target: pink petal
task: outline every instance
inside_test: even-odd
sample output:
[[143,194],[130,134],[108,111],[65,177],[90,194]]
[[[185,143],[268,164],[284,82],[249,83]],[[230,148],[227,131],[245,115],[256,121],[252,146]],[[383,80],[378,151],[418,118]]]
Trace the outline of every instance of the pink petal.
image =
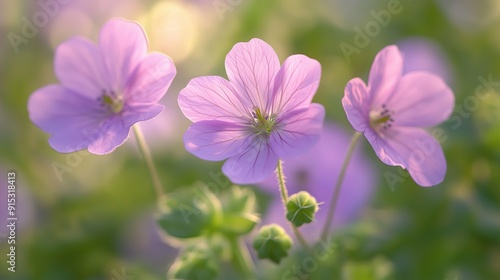
[[310,104],[312,99],[315,94],[320,82],[321,74],[321,66],[318,61],[315,60],[303,55],[292,55],[286,59],[281,68],[278,72],[275,78],[273,97],[271,112],[287,112],[295,109],[306,108]]
[[164,96],[176,74],[176,69],[171,59],[162,53],[152,53],[147,55],[145,59],[139,64],[129,78],[125,90],[125,97],[127,102],[138,103],[156,103]]
[[101,155],[108,154],[114,151],[117,147],[121,145],[127,140],[131,126],[125,125],[118,116],[113,116],[101,123],[97,128],[93,130],[92,141],[89,145],[88,150],[91,153]]
[[355,78],[349,81],[344,91],[344,96],[342,100],[342,104],[345,111],[348,119],[354,129],[361,132],[365,130],[369,125],[369,118],[370,102],[365,83],[359,78]]
[[436,125],[448,119],[453,111],[454,105],[454,94],[441,78],[433,74],[426,72],[413,72],[407,74],[402,77],[391,101],[387,105],[391,110],[395,111],[394,118],[394,125],[403,126],[408,126],[427,127]]
[[106,118],[106,113],[104,109],[99,107],[98,103],[68,90],[59,85],[49,85],[34,92],[30,97],[28,101],[28,110],[31,121],[43,130],[52,135],[48,143],[57,151],[63,153],[67,153],[76,151],[87,148],[90,141],[89,135],[94,128],[98,127],[100,122]]
[[123,122],[131,126],[136,123],[140,121],[146,121],[151,119],[155,117],[162,112],[165,107],[160,104],[134,104],[133,106],[127,105],[123,111],[122,111],[120,116]]
[[194,122],[205,120],[218,120],[232,122],[239,122],[250,117],[252,107],[248,107],[245,101],[237,94],[230,83],[226,80],[220,77],[214,76],[206,76],[192,79],[186,87],[180,93],[178,99],[179,106],[186,117]]
[[406,168],[404,157],[401,156],[398,151],[393,150],[392,146],[388,144],[388,139],[383,138],[379,136],[379,134],[369,127],[364,131],[364,135],[369,142],[373,148],[375,152],[381,161],[388,165],[395,166],[399,166],[403,168]]
[[390,129],[383,138],[370,132],[374,132],[370,129],[365,132],[365,135],[379,157],[385,163],[391,165],[400,166],[407,169],[416,183],[424,187],[436,185],[443,181],[446,173],[447,166],[443,151],[439,143],[428,133],[424,130],[419,128],[399,128]]
[[392,95],[403,72],[403,58],[396,45],[390,45],[381,50],[376,56],[374,61],[370,70],[368,85],[370,96],[373,105],[379,106],[386,102]]
[[296,110],[283,117],[279,123],[284,125],[275,132],[271,133],[270,143],[277,155],[281,158],[286,158],[302,154],[310,149],[315,145],[321,134],[325,115],[325,111],[323,106],[319,104],[313,103],[306,109]]
[[147,39],[141,26],[135,22],[130,21],[119,18],[108,20],[101,30],[99,36],[99,47],[105,64],[108,70],[108,75],[110,80],[111,90],[121,90],[125,85],[129,76],[130,76],[136,67],[146,55],[147,51]]
[[104,121],[100,123],[98,127],[94,128],[90,137],[91,141],[88,148],[89,152],[100,155],[108,154],[114,151],[118,147],[124,143],[128,138],[131,126],[140,121],[148,120],[159,114],[165,106],[157,104],[153,105],[141,106],[133,107],[123,111],[121,115],[113,115],[109,117]]
[[278,161],[278,157],[274,150],[264,141],[258,139],[254,139],[254,142],[250,144],[251,146],[243,153],[229,158],[225,163],[222,168],[223,173],[235,184],[255,184],[264,181],[276,169]]
[[59,80],[64,86],[72,91],[84,96],[94,99],[102,95],[102,91],[109,88],[109,83],[106,69],[102,61],[101,55],[97,46],[85,38],[81,37],[74,37],[59,45],[55,52],[55,73]]
[[222,160],[243,152],[247,149],[250,141],[249,136],[250,133],[247,127],[242,126],[226,122],[214,120],[202,121],[192,124],[184,135],[184,141],[186,149],[193,154],[202,159],[215,161]]
[[267,112],[271,102],[270,97],[273,86],[274,77],[280,67],[279,59],[271,46],[259,39],[253,39],[248,42],[236,44],[228,54],[225,61],[225,66],[229,81],[233,84],[240,94],[240,98],[244,100],[247,107],[252,108],[256,106],[260,108],[263,112]]

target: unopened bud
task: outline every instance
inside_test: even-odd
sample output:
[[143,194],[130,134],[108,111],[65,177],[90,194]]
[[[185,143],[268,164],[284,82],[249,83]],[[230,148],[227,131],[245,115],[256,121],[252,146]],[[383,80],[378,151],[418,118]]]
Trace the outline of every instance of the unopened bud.
[[257,252],[259,259],[268,259],[272,261],[277,264],[279,264],[282,258],[286,257],[288,255],[288,251],[291,247],[292,243],[292,240],[282,227],[276,224],[270,224],[262,227],[259,232],[253,243],[253,247]]
[[318,204],[316,200],[312,195],[305,191],[301,191],[297,193],[290,196],[286,204],[287,213],[286,216],[287,220],[291,222],[294,226],[299,227],[305,223],[310,223],[314,220],[315,214],[319,210]]

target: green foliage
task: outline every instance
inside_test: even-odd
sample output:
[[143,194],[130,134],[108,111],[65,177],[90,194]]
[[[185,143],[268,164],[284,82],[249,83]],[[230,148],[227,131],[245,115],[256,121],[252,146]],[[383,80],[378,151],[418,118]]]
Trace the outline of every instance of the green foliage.
[[157,219],[160,226],[165,232],[173,237],[183,239],[188,238],[199,237],[212,230],[214,225],[220,223],[216,220],[220,219],[222,212],[220,203],[216,196],[200,187],[183,189],[171,194],[165,195],[162,199],[160,207],[160,212]]
[[209,280],[216,279],[219,272],[217,261],[216,262],[217,257],[209,247],[208,249],[204,243],[203,243],[190,246],[184,249],[171,267],[168,274],[168,279],[177,280]]
[[250,189],[237,186],[232,186],[222,199],[223,211],[220,227],[220,231],[226,234],[235,235],[244,235],[250,232],[260,220],[256,213],[256,197],[254,192]]
[[238,186],[233,186],[221,193],[219,198],[207,188],[201,184],[193,187],[187,187],[176,192],[164,196],[161,203],[160,212],[157,219],[160,226],[169,236],[176,238],[185,239],[204,236],[209,236],[215,234],[244,235],[251,231],[260,219],[255,213],[256,204],[256,200],[254,192],[247,188],[246,189]]

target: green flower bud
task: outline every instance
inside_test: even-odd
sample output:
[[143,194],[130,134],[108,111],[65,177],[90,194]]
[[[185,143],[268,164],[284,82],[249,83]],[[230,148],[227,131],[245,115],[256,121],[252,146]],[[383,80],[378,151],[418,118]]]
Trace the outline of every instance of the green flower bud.
[[184,188],[174,193],[163,196],[160,206],[160,212],[157,217],[158,224],[162,230],[170,236],[183,239],[201,236],[212,229],[215,225],[220,223],[221,209],[220,202],[215,195],[202,186],[198,186],[191,188]]
[[286,204],[287,213],[286,216],[287,220],[297,227],[299,227],[305,223],[310,223],[314,220],[315,214],[319,210],[318,204],[316,200],[312,195],[305,191],[301,191],[297,193],[290,196]]
[[257,252],[259,259],[269,259],[278,265],[282,259],[288,255],[288,251],[291,247],[292,243],[292,240],[282,227],[276,224],[270,224],[262,227],[259,232],[253,243],[253,247]]
[[167,277],[167,279],[198,280],[207,280],[216,279],[219,271],[219,268],[216,262],[217,258],[209,248],[200,244],[196,244],[186,248],[176,260],[169,270]]

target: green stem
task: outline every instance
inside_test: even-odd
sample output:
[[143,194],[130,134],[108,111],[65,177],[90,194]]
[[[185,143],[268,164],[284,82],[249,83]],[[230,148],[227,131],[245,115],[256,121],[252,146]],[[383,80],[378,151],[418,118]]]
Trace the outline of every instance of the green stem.
[[[276,171],[277,178],[281,196],[282,203],[284,208],[285,216],[287,212],[287,210],[286,206],[288,199],[288,192],[286,186],[285,178],[283,170],[283,161],[279,159]],[[301,233],[298,229],[293,223],[289,222],[290,227],[305,250],[309,251],[309,247],[305,239]]]
[[231,249],[232,257],[232,262],[236,269],[245,277],[243,279],[252,280],[256,279],[252,272],[255,271],[253,266],[253,262],[247,248],[245,244],[236,237],[232,236],[226,236],[228,241]]
[[147,168],[150,174],[150,175],[156,194],[159,200],[163,195],[163,190],[162,185],[155,167],[150,151],[146,143],[138,123],[133,126],[134,135],[135,134],[140,151],[146,163]]
[[328,213],[327,219],[321,235],[321,239],[324,240],[326,239],[329,230],[333,221],[335,210],[338,200],[340,192],[347,168],[351,159],[356,145],[359,140],[362,133],[358,132],[355,132],[348,148],[347,154],[342,166],[339,176],[335,185],[334,192],[332,196],[329,208]]
[[285,209],[285,214],[286,212],[286,203],[288,199],[288,194],[286,186],[285,178],[283,170],[283,162],[284,161],[280,160],[278,162],[276,173],[277,171],[277,177],[280,191],[282,203],[283,204]]

